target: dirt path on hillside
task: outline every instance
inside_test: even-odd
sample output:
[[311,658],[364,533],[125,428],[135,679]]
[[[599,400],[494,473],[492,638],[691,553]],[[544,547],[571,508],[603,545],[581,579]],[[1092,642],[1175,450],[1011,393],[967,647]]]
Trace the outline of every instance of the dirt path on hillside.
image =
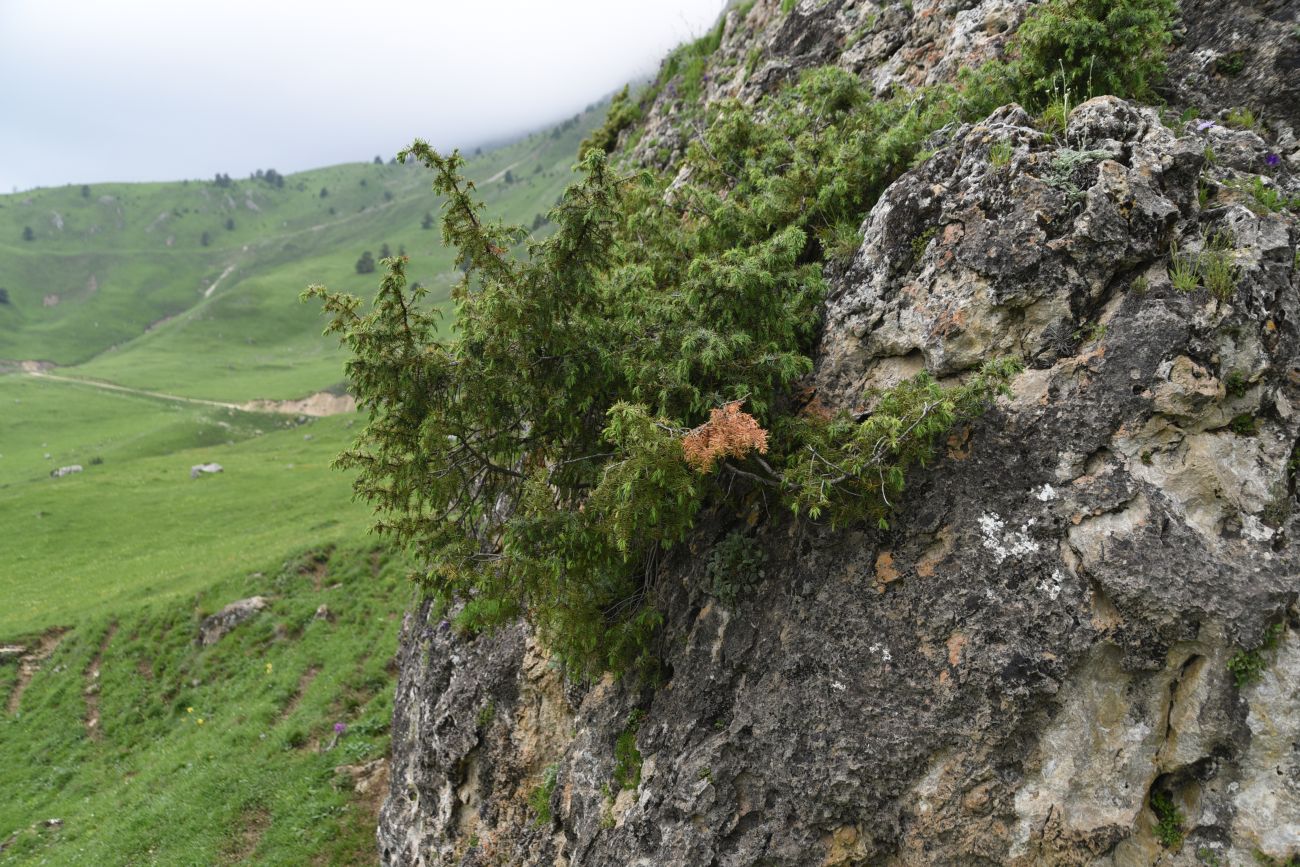
[[100,678],[103,659],[110,643],[118,630],[118,624],[115,620],[110,625],[103,638],[96,654],[85,672],[86,686],[84,692],[86,707],[85,725],[88,737],[96,742],[102,740],[101,719],[99,707]]
[[349,395],[334,395],[328,392],[320,392],[299,400],[256,400],[243,403],[234,403],[182,396],[128,387],[106,382],[69,377],[51,373],[45,370],[24,366],[23,372],[28,376],[157,399],[243,411],[322,417],[356,411],[356,401]]
[[527,158],[527,156],[509,165],[495,174],[483,181],[483,185],[497,182],[503,179],[506,173],[524,162]]
[[221,282],[237,267],[233,264],[225,269],[222,273],[204,292],[203,298],[209,298]]
[[20,658],[18,679],[8,699],[7,711],[11,716],[19,711],[22,697],[35,675],[40,669],[45,660],[51,656],[68,630],[58,627],[45,631],[36,648]]

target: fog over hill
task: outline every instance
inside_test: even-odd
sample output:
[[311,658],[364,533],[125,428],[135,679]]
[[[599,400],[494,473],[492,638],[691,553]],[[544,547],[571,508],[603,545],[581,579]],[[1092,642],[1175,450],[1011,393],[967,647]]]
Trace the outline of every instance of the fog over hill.
[[651,73],[666,49],[707,29],[722,9],[722,0],[577,0],[557,5],[507,0],[470,4],[421,4],[392,0],[360,4],[238,0],[212,7],[136,0],[104,5],[68,0],[11,0],[0,5],[0,119],[0,191],[79,183],[209,177],[220,171],[241,177],[269,164],[290,171],[391,154],[418,134],[441,148],[497,142],[571,115],[630,79]]

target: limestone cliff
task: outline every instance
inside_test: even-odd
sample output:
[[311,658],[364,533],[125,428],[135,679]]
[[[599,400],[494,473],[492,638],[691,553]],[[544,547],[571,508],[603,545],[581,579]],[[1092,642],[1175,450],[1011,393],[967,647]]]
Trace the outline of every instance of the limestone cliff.
[[[721,515],[702,522],[694,544],[661,567],[670,602],[661,647],[669,678],[657,690],[630,682],[568,683],[523,624],[471,640],[459,636],[424,605],[409,613],[401,640],[391,784],[378,835],[384,865],[1247,864],[1300,857],[1300,526],[1295,479],[1300,453],[1300,224],[1294,210],[1263,208],[1251,186],[1273,154],[1280,195],[1300,194],[1300,40],[1295,3],[1184,1],[1184,30],[1171,58],[1170,102],[1201,108],[1200,123],[1107,97],[1076,107],[1063,136],[1045,137],[1017,105],[935,137],[929,156],[893,184],[867,216],[859,252],[834,274],[811,391],[824,407],[858,409],[864,391],[922,370],[953,378],[993,355],[1019,355],[1028,366],[991,413],[953,435],[941,460],[913,473],[891,529],[835,531],[755,507],[748,524],[767,555],[762,580],[728,605],[709,594],[703,568],[708,549],[733,529]],[[703,95],[757,99],[806,66],[835,63],[859,73],[881,91],[945,79],[972,59],[996,56],[1026,11],[1022,0],[874,3],[760,0],[743,14],[731,11]],[[634,158],[671,167],[692,133],[679,100],[665,87],[636,134]],[[1174,287],[1178,262],[1217,262],[1231,278],[1230,292]],[[1250,103],[1264,122],[1255,132],[1215,123],[1226,108]]]

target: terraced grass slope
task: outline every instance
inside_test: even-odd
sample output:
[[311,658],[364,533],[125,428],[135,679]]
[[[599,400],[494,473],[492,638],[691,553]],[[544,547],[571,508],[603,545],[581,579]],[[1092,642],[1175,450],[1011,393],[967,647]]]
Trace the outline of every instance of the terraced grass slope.
[[[55,630],[26,635],[27,660],[0,657],[0,864],[121,865],[285,865],[374,863],[374,818],[384,787],[382,763],[370,764],[386,753],[392,693],[388,664],[405,602],[403,565],[377,550],[354,546],[247,566],[181,600],[173,599],[120,613],[85,614]],[[208,648],[195,644],[199,619],[232,600],[258,594],[269,600],[267,608]]]
[[[74,373],[146,389],[226,400],[299,397],[342,380],[342,358],[333,341],[322,337],[318,308],[298,304],[298,293],[311,282],[365,294],[374,288],[375,274],[357,274],[355,265],[365,250],[378,259],[383,247],[411,255],[411,276],[434,289],[433,300],[444,298],[453,280],[453,259],[441,245],[430,175],[414,165],[359,163],[308,171],[274,180],[240,179],[223,186],[214,181],[73,186],[0,196],[0,349],[0,359],[35,360],[79,366]],[[555,128],[471,159],[468,169],[495,217],[531,226],[546,213],[569,182],[578,144],[601,114],[593,109]]]

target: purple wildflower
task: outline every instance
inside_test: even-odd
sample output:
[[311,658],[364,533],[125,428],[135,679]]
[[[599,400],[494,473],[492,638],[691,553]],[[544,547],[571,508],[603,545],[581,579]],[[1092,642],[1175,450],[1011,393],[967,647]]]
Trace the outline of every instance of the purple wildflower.
[[1265,163],[1271,167],[1275,167],[1279,165],[1281,161],[1281,157],[1275,153],[1268,153],[1265,158]]
[[1197,131],[1203,132],[1214,127],[1216,123],[1207,120],[1198,122],[1196,126]]
[[334,723],[333,729],[336,735],[340,735],[344,733],[347,728],[346,724],[341,722]]
[[446,632],[450,626],[449,621],[445,619],[440,621],[438,627],[438,631],[441,633]]

